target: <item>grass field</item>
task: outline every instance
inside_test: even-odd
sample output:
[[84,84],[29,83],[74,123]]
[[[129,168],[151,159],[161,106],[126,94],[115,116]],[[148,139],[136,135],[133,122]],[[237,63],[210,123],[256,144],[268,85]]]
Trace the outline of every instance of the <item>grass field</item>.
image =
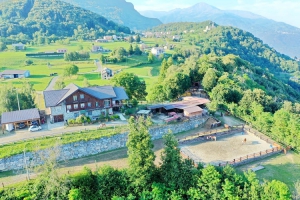
[[[102,85],[110,84],[110,81],[101,79],[97,73],[93,72],[97,68],[94,64],[94,59],[99,59],[100,55],[99,53],[90,53],[91,58],[87,61],[66,62],[63,58],[26,58],[25,53],[46,52],[53,52],[59,49],[64,48],[70,51],[78,51],[81,47],[85,51],[90,51],[93,42],[72,42],[69,45],[53,44],[41,46],[27,46],[26,51],[15,51],[11,49],[11,46],[8,46],[8,50],[0,53],[0,72],[7,69],[30,70],[31,76],[27,80],[34,85],[34,89],[38,91],[43,91],[48,85],[52,78],[49,74],[54,73],[58,73],[58,75],[62,75],[64,68],[71,64],[76,64],[79,68],[79,74],[72,78],[66,78],[65,84],[74,83],[82,86],[84,78],[87,78],[91,84]],[[115,70],[121,70],[134,73],[146,81],[146,84],[150,84],[154,82],[159,72],[160,61],[157,61],[152,64],[147,64],[147,56],[136,56],[128,57],[125,62],[114,64],[104,64],[104,66]],[[112,50],[118,47],[128,48],[130,44],[127,42],[114,42],[110,43],[98,43],[96,44]],[[11,80],[0,80],[0,86],[6,84],[12,83],[15,87],[22,87],[22,80],[18,79],[13,79]],[[146,43],[152,46],[156,44],[155,40],[151,40],[147,39]],[[25,61],[29,59],[33,61],[33,65],[25,66]],[[48,63],[50,63],[50,67],[48,67]]]
[[287,184],[289,188],[293,191],[294,191],[294,185],[296,181],[300,180],[300,155],[292,152],[289,152],[287,155],[281,154],[267,158],[266,159],[251,163],[237,168],[240,171],[245,171],[250,170],[250,169],[259,165],[261,165],[266,168],[256,172],[258,179],[263,182],[263,180],[272,180],[274,179],[279,180]]

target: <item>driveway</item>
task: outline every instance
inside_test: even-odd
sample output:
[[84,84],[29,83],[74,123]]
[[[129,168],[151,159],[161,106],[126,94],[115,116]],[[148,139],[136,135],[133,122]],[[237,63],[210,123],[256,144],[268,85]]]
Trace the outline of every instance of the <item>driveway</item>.
[[54,87],[56,82],[59,77],[60,76],[56,76],[53,78],[52,79],[49,84],[47,88],[46,87],[45,91],[51,90],[54,90]]
[[[57,126],[51,126],[49,130],[48,124],[43,124],[42,126],[42,130],[40,131],[34,132],[30,132],[29,133],[28,128],[16,131],[10,132],[12,133],[5,132],[4,134],[0,134],[0,145],[17,141],[35,138],[46,136],[60,135],[60,134],[68,132],[76,132],[81,130],[90,129],[96,129],[99,125],[99,123],[89,125],[72,127],[66,127],[61,123],[57,123]],[[128,124],[128,122],[119,120],[119,121],[108,122],[104,123],[108,126],[112,127],[116,126],[120,126]],[[56,122],[55,124],[52,125],[56,125]]]

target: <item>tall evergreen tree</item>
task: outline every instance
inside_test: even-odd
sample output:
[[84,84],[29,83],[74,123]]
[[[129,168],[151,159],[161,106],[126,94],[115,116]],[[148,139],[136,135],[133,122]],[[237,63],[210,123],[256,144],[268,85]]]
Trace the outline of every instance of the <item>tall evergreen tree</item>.
[[145,120],[141,117],[137,119],[137,122],[132,116],[129,120],[129,125],[130,131],[128,137],[127,145],[128,149],[129,169],[129,177],[132,182],[136,192],[144,190],[150,187],[152,183],[152,179],[155,167],[154,163],[155,157],[154,152],[151,150],[154,146],[151,140],[151,137],[149,133],[148,129],[151,123],[150,117]]

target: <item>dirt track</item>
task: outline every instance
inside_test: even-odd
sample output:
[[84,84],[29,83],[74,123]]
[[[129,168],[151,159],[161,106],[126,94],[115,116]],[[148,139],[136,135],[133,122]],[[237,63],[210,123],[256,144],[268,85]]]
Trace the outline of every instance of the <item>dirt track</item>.
[[[270,144],[260,139],[254,135],[248,134],[237,133],[229,136],[225,136],[217,138],[217,141],[212,141],[198,142],[192,143],[188,145],[182,145],[181,148],[185,153],[188,152],[188,156],[192,158],[197,158],[196,162],[210,163],[216,165],[217,165],[221,162],[231,161],[238,158],[255,153],[269,149],[271,149]],[[241,143],[245,137],[247,141],[246,144]]]

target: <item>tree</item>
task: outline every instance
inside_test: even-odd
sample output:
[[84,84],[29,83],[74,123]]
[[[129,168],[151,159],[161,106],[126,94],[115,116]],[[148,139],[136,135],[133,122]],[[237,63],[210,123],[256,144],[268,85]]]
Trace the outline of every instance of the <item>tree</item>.
[[3,50],[7,49],[7,47],[5,43],[4,42],[0,42],[0,51],[5,51]]
[[173,65],[174,63],[173,58],[170,56],[167,61],[167,64],[169,67]]
[[125,90],[130,99],[134,98],[138,100],[145,99],[145,98],[147,94],[146,90],[146,86],[145,82],[141,81],[138,77],[132,73],[124,72],[123,72],[116,75],[112,78],[112,82],[117,86],[121,86],[124,87]]
[[58,78],[54,86],[54,89],[59,90],[65,88],[66,86],[64,82],[64,80],[61,76],[60,78]]
[[155,56],[150,52],[148,56],[148,61],[149,63],[153,63],[155,60]]
[[139,33],[136,37],[136,41],[138,44],[141,40]]
[[134,41],[133,37],[131,35],[128,40],[129,43],[133,43]]
[[33,61],[29,59],[28,59],[26,60],[25,61],[25,65],[27,66],[33,64]]
[[163,81],[165,95],[168,99],[173,100],[177,98],[181,95],[185,93],[190,87],[191,85],[191,81],[189,76],[185,74],[181,73],[177,73],[169,76]]
[[287,185],[281,182],[276,180],[272,180],[271,182],[268,182],[264,184],[263,188],[263,192],[261,196],[261,199],[264,200],[288,200],[292,199],[291,196],[291,194]]
[[166,72],[169,67],[167,63],[166,59],[162,59],[164,60],[162,61],[160,71],[159,80],[162,81],[164,80],[166,76]]
[[84,78],[83,83],[83,87],[89,87],[90,85],[90,84],[87,78]]
[[128,49],[128,53],[129,55],[133,55],[134,53],[134,51],[131,43]]
[[137,43],[134,48],[134,54],[137,55],[141,55],[142,53],[142,52],[138,46]]
[[202,81],[202,85],[206,91],[210,92],[216,85],[217,83],[217,76],[215,70],[211,68],[209,68],[205,74]]
[[152,152],[153,144],[148,129],[151,124],[151,119],[149,118],[145,120],[143,117],[138,118],[136,122],[132,116],[129,120],[129,129],[130,129],[128,137],[127,146],[128,150],[129,170],[129,176],[131,181],[135,187],[136,192],[143,190],[145,190],[151,186],[151,182],[152,180],[155,167],[154,163],[155,157],[153,150]]
[[147,96],[147,101],[152,102],[162,102],[166,100],[167,99],[165,93],[164,88],[162,84],[157,83],[152,86],[152,87],[149,91],[148,95]]
[[78,66],[74,65],[70,65],[70,66],[65,67],[64,72],[63,71],[64,76],[69,76],[69,77],[73,75],[76,75],[77,74],[79,70]]

